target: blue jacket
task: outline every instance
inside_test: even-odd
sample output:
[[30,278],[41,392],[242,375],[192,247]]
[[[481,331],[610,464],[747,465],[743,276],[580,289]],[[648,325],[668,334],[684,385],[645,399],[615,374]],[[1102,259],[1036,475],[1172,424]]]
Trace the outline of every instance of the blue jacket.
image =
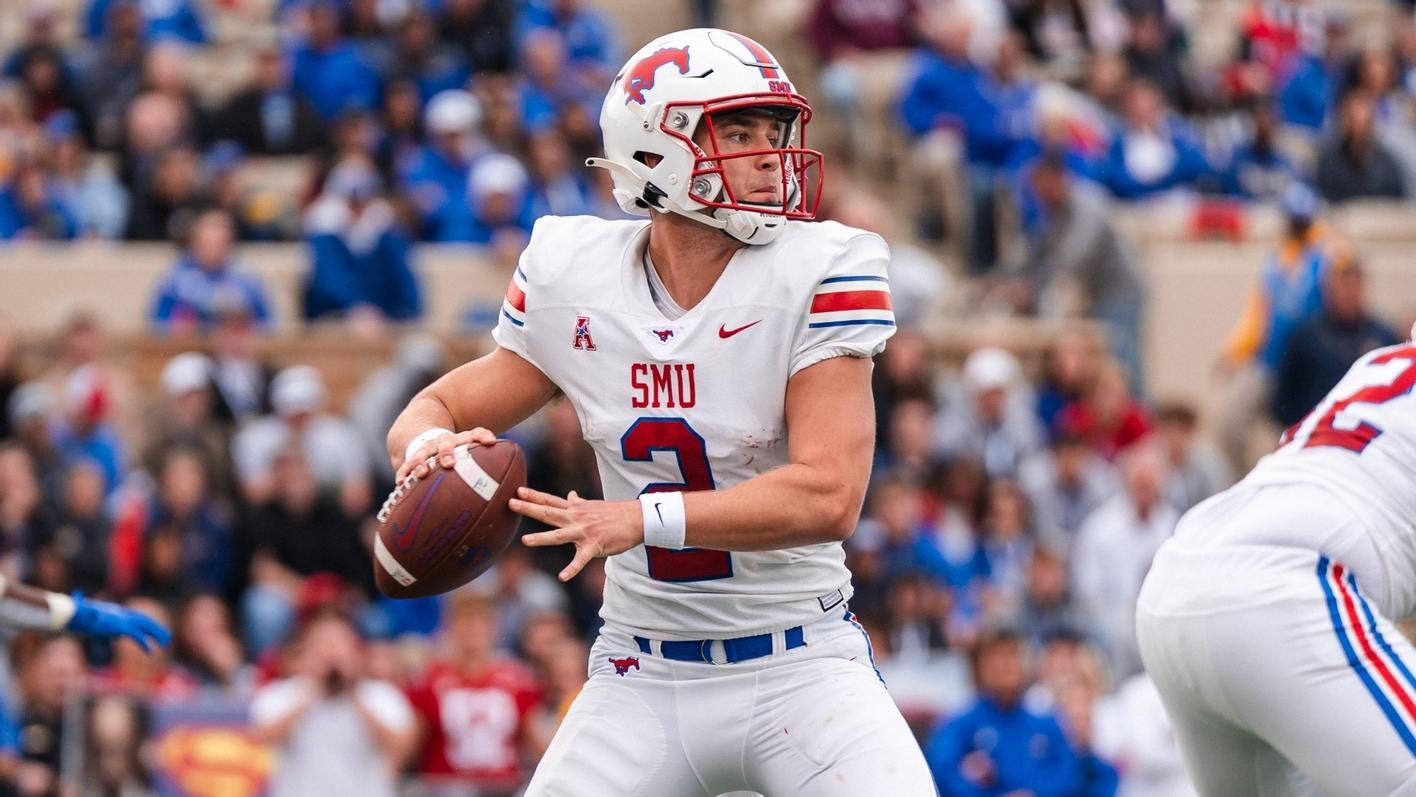
[[73,208],[62,201],[52,185],[47,188],[42,207],[36,210],[22,206],[15,195],[16,187],[12,185],[0,191],[0,240],[15,238],[27,231],[35,232],[47,240],[65,240],[74,238],[78,228],[77,216]]
[[1313,56],[1303,56],[1278,89],[1278,104],[1280,116],[1284,122],[1314,131],[1322,130],[1328,115],[1335,103],[1337,80],[1322,60]]
[[401,167],[400,181],[419,212],[422,225],[421,240],[441,242],[467,242],[477,238],[468,195],[468,182],[472,165],[455,162],[436,149],[425,145]]
[[235,304],[243,304],[253,320],[263,327],[270,321],[269,305],[263,284],[254,276],[240,271],[229,265],[215,272],[206,272],[187,256],[183,256],[159,283],[150,316],[153,326],[161,329],[167,327],[175,318],[192,318],[204,327],[213,323],[222,309],[228,309]]
[[1253,142],[1247,142],[1235,151],[1223,177],[1223,188],[1226,193],[1252,199],[1278,199],[1288,184],[1299,178],[1297,170],[1290,159],[1274,148],[1261,150],[1256,148]]
[[568,59],[571,63],[587,61],[612,68],[617,65],[614,27],[602,13],[584,8],[565,18],[560,18],[544,2],[528,2],[515,26],[515,37],[519,47],[529,33],[538,28],[557,30],[563,38]]
[[1183,126],[1173,119],[1168,126],[1168,136],[1175,153],[1175,160],[1169,172],[1149,181],[1143,181],[1129,171],[1125,161],[1125,131],[1118,131],[1114,137],[1105,162],[1101,168],[1102,182],[1120,199],[1136,199],[1158,194],[1179,186],[1191,185],[1211,173],[1210,164],[1197,143]]
[[[164,0],[164,2],[145,2],[140,4],[145,22],[144,37],[149,40],[167,37],[177,38],[193,44],[203,44],[207,42],[207,35],[200,17],[191,0]],[[106,35],[109,11],[118,0],[92,0],[85,16],[85,33],[88,38],[99,39]]]
[[101,423],[91,429],[86,436],[78,436],[73,428],[66,425],[60,426],[55,432],[55,446],[66,464],[85,459],[92,460],[103,474],[106,494],[112,496],[124,475],[126,458],[122,442],[115,429],[107,423]]
[[340,42],[326,51],[318,51],[308,46],[300,46],[292,53],[291,82],[295,90],[307,99],[324,119],[331,120],[348,108],[375,109],[380,104],[381,82],[379,76],[363,59],[354,45],[348,42]]
[[958,128],[964,135],[967,159],[972,163],[1002,166],[1014,159],[1015,149],[1029,140],[1031,133],[1031,104],[1035,87],[1030,83],[1002,86],[989,74],[971,62],[950,60],[932,51],[922,50],[915,57],[914,74],[900,102],[900,112],[908,130],[917,137],[941,126]]
[[399,230],[391,227],[382,233],[374,247],[367,252],[354,252],[342,237],[331,233],[317,233],[309,237],[313,263],[310,280],[306,288],[304,314],[306,319],[315,319],[327,314],[341,313],[358,304],[375,305],[391,320],[409,320],[418,318],[422,311],[418,284],[410,264],[410,241]]
[[[1018,790],[1029,790],[1037,797],[1074,797],[1080,784],[1079,762],[1055,718],[1032,714],[1022,707],[1004,708],[982,696],[970,709],[940,725],[933,733],[925,748],[925,756],[942,797],[994,797]],[[975,751],[985,752],[993,763],[997,776],[990,785],[977,784],[965,777],[961,768],[964,758]]]

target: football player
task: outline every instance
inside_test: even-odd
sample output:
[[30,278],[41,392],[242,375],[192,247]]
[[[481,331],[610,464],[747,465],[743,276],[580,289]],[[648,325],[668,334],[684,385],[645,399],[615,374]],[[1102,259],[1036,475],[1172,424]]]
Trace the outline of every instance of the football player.
[[1321,403],[1283,435],[1280,448],[1260,461],[1242,482],[1189,511],[1156,556],[1139,597],[1137,631],[1142,658],[1163,699],[1191,777],[1204,797],[1324,794],[1339,797],[1416,794],[1416,651],[1394,623],[1416,612],[1416,367],[1416,345],[1406,344],[1374,350],[1358,360]]
[[712,795],[744,788],[769,794],[915,797],[937,793],[920,750],[873,666],[869,639],[847,607],[852,588],[841,545],[856,526],[875,444],[870,362],[894,330],[884,241],[872,233],[813,219],[821,191],[821,154],[805,147],[811,109],[772,54],[751,38],[724,30],[696,29],[661,36],[638,51],[615,78],[601,111],[605,156],[590,163],[610,170],[620,207],[649,221],[546,217],[539,220],[508,289],[492,353],[452,371],[415,397],[391,428],[388,443],[399,477],[451,465],[454,446],[489,442],[561,392],[576,407],[584,438],[595,448],[606,501],[522,491],[512,508],[553,528],[524,538],[526,545],[574,545],[574,557],[560,575],[569,580],[594,557],[607,557],[602,631],[591,652],[589,680],[567,714],[529,786],[529,795]]

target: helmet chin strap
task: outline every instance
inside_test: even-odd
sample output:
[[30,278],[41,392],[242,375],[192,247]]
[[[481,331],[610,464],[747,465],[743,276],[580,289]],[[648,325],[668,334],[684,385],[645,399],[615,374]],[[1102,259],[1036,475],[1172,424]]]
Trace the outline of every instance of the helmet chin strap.
[[[786,219],[782,218],[775,224],[765,223],[770,217],[764,219],[764,215],[741,209],[717,208],[687,209],[668,201],[661,201],[658,206],[650,206],[650,209],[661,213],[672,212],[713,228],[722,230],[731,237],[745,244],[758,245],[769,243],[777,237]],[[627,165],[604,158],[592,157],[585,160],[586,165],[620,173],[636,181],[644,178]]]

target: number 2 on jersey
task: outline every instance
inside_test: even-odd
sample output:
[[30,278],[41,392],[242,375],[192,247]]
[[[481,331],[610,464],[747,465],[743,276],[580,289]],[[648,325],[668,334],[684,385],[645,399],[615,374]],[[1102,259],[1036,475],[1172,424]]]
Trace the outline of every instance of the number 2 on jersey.
[[[1335,447],[1359,453],[1382,434],[1382,430],[1363,420],[1350,429],[1336,427],[1337,418],[1353,404],[1381,404],[1404,395],[1416,387],[1416,346],[1407,346],[1387,353],[1373,359],[1368,365],[1380,365],[1399,360],[1406,361],[1406,366],[1390,383],[1383,385],[1369,385],[1334,403],[1321,417],[1301,444],[1303,448]],[[1295,442],[1297,426],[1285,434],[1284,443]]]
[[[639,418],[621,438],[622,458],[632,462],[650,462],[656,450],[675,454],[684,481],[677,483],[653,483],[646,486],[640,493],[679,491],[689,492],[715,489],[704,439],[682,418]],[[727,578],[733,575],[731,556],[727,551],[689,548],[678,551],[646,545],[649,574],[652,579],[669,582],[691,582]]]

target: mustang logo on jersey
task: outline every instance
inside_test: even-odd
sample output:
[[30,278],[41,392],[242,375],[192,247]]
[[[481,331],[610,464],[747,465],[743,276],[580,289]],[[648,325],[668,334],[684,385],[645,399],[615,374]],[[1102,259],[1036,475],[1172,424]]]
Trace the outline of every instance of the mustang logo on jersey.
[[640,661],[638,657],[629,657],[621,658],[609,657],[609,661],[615,668],[616,674],[622,677],[626,675],[631,667],[637,671],[641,669]]
[[660,343],[666,343],[675,335],[675,330],[671,328],[665,329],[652,329],[651,333],[657,337]]
[[581,315],[577,317],[574,334],[573,349],[591,351],[595,351],[596,347],[591,336],[589,327],[590,321],[590,317]]
[[643,93],[652,89],[655,84],[655,74],[660,67],[671,64],[677,67],[680,74],[687,74],[689,69],[688,47],[660,49],[638,61],[626,71],[622,85],[630,100],[642,105],[647,101]]
[[631,407],[638,409],[653,407],[681,408],[685,409],[695,407],[696,401],[695,363],[632,363],[630,370],[631,386],[638,394],[631,397]]

